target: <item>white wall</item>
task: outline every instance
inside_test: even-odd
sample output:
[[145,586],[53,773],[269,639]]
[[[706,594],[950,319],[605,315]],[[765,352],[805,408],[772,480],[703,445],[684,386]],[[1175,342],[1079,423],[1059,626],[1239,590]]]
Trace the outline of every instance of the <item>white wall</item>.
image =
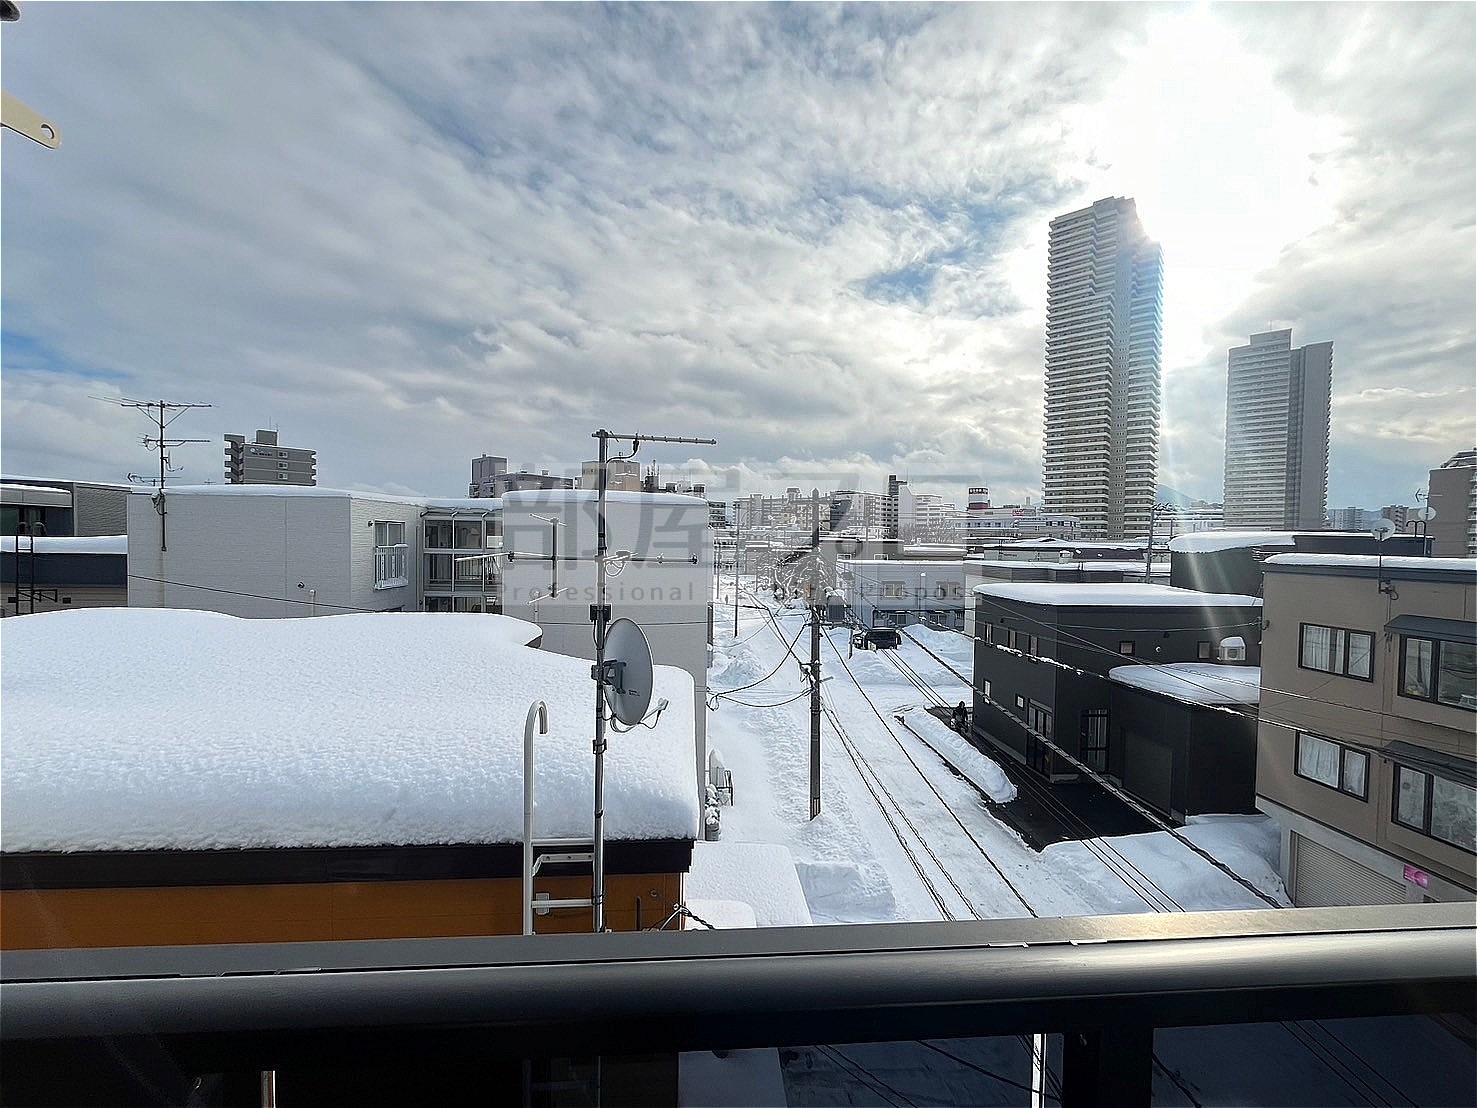
[[[696,761],[698,782],[706,782],[706,707],[709,606],[713,598],[713,541],[705,499],[671,494],[611,493],[607,504],[608,551],[629,550],[644,561],[630,561],[606,585],[612,618],[630,618],[643,628],[656,663],[680,667],[691,675],[695,685]],[[542,648],[578,657],[594,658],[590,608],[596,596],[597,505],[594,490],[532,490],[503,497],[504,549],[515,552],[504,573],[504,614],[537,622],[544,632]],[[572,597],[528,603],[535,594],[547,593],[552,581],[550,560],[551,526],[535,515],[559,519],[559,586],[576,590]]]
[[[315,488],[296,495],[273,488],[270,493],[211,487],[204,489],[166,489],[163,497],[166,549],[161,549],[161,520],[149,489],[129,495],[129,606],[190,608],[255,618],[292,617],[360,610],[416,609],[415,537],[420,508],[409,503],[383,502]],[[373,532],[366,522],[373,519],[404,520],[411,549],[409,586],[385,590],[373,590]]]

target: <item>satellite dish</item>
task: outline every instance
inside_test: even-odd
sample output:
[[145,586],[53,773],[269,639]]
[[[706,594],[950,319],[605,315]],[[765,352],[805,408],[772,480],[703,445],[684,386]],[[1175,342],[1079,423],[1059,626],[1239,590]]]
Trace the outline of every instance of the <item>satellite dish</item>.
[[644,719],[650,704],[654,677],[652,656],[648,642],[639,625],[627,618],[619,618],[609,625],[606,640],[605,659],[609,674],[602,690],[607,703],[617,720],[628,726],[634,726]]
[[1396,529],[1394,523],[1387,519],[1382,518],[1375,523],[1371,528],[1371,532],[1377,542],[1384,542]]
[[1437,514],[1434,508],[1428,506],[1419,509],[1411,513],[1415,519],[1428,522],[1436,518]]

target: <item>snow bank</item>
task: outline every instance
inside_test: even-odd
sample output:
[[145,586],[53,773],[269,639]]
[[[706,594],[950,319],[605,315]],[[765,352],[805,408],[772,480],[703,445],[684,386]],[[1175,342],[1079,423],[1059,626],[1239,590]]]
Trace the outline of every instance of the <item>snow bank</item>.
[[905,724],[942,758],[982,792],[998,803],[1006,803],[1015,799],[1018,791],[998,763],[989,758],[935,716],[925,710],[911,710],[905,714]]
[[[7,852],[515,842],[522,839],[522,737],[528,707],[538,697],[549,706],[549,735],[537,737],[538,833],[547,837],[589,835],[592,822],[592,687],[589,662],[527,647],[538,627],[504,616],[435,613],[355,614],[307,619],[252,620],[192,610],[94,609],[52,613],[5,621],[0,640],[4,772],[0,787],[0,845]],[[618,839],[693,838],[698,829],[692,681],[682,670],[657,666],[655,695],[671,702],[655,729],[610,735],[606,767],[607,834]]]
[[1207,593],[1150,583],[1128,583],[1073,582],[1063,583],[1031,582],[987,582],[974,586],[974,593],[1007,600],[1063,607],[1258,607],[1263,602],[1258,598],[1233,594]]
[[[782,845],[755,843],[697,841],[694,846],[693,859],[684,885],[688,906],[699,915],[704,915],[697,902],[738,901],[752,908],[753,922],[747,925],[764,927],[810,925],[812,920],[793,858],[788,848]],[[705,917],[718,926],[738,926]]]
[[1109,670],[1109,678],[1116,682],[1197,704],[1258,704],[1260,691],[1260,667],[1224,665],[1214,663],[1195,662],[1154,665],[1142,664],[1119,667]]
[[[127,535],[82,537],[62,536],[44,536],[21,542],[20,549],[23,554],[31,553],[33,541],[35,554],[127,554]],[[17,539],[13,536],[5,536],[0,541],[0,553],[15,553]]]

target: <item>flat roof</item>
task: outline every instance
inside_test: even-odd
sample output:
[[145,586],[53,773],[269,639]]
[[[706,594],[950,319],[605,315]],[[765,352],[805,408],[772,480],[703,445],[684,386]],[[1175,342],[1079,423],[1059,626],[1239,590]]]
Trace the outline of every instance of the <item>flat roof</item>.
[[1111,669],[1107,675],[1114,682],[1198,705],[1245,704],[1259,704],[1261,667],[1229,665],[1205,662],[1127,665]]
[[1166,607],[1260,607],[1262,602],[1260,598],[1234,594],[1209,593],[1152,583],[1070,582],[1002,582],[982,582],[971,590],[976,594],[1002,599],[1053,607],[1103,607],[1126,608]]
[[[0,780],[0,848],[6,852],[220,850],[480,844],[522,842],[524,728],[531,704],[547,702],[549,731],[537,739],[538,834],[553,838],[587,838],[592,824],[594,688],[588,661],[528,646],[540,632],[534,624],[504,616],[446,613],[360,613],[311,618],[251,619],[183,609],[102,608],[51,612],[7,621],[0,645],[4,773]],[[680,668],[656,666],[653,696],[669,702],[653,728],[611,736],[606,772],[607,833],[615,840],[694,839],[699,828],[692,679]]]

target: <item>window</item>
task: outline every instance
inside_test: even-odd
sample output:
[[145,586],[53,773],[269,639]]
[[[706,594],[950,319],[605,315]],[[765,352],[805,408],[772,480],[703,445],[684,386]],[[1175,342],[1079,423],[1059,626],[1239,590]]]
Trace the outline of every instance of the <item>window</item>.
[[1424,771],[1397,764],[1393,819],[1397,823],[1472,853],[1477,853],[1477,789]]
[[889,598],[898,599],[903,598],[905,594],[903,584],[895,582],[883,582],[882,594],[884,598]]
[[988,679],[984,679],[982,685],[982,694],[984,699],[988,701],[991,697],[991,681]]
[[402,522],[378,521],[373,523],[374,535],[374,589],[380,589],[408,585],[407,566],[407,549],[404,539],[406,525]]
[[1017,709],[1024,709],[1026,705],[1026,701],[1024,696],[1016,696],[1015,701]]
[[426,549],[452,549],[452,525],[450,520],[427,520],[424,526],[424,540]]
[[1197,660],[1209,660],[1213,657],[1211,649],[1212,645],[1209,641],[1199,641],[1197,644]]
[[1135,655],[1136,649],[1134,641],[1130,640],[1124,640],[1119,643],[1118,653],[1124,656],[1131,656]]
[[1402,696],[1465,708],[1477,711],[1477,643],[1402,637],[1401,666],[1399,690]]
[[1311,624],[1301,624],[1299,667],[1307,669],[1365,680],[1372,680],[1373,633]]
[[982,639],[985,643],[993,645],[994,641],[994,625],[986,621],[983,625]]
[[1089,767],[1103,774],[1108,768],[1108,758],[1109,714],[1107,709],[1089,709],[1082,712],[1081,734],[1082,738],[1081,749],[1083,760]]
[[1368,798],[1368,755],[1364,752],[1316,735],[1299,732],[1296,737],[1295,772],[1298,776],[1321,784],[1361,800]]
[[1035,657],[1039,656],[1039,638],[1035,635],[1030,635],[1027,639],[1026,653],[1031,657]]

